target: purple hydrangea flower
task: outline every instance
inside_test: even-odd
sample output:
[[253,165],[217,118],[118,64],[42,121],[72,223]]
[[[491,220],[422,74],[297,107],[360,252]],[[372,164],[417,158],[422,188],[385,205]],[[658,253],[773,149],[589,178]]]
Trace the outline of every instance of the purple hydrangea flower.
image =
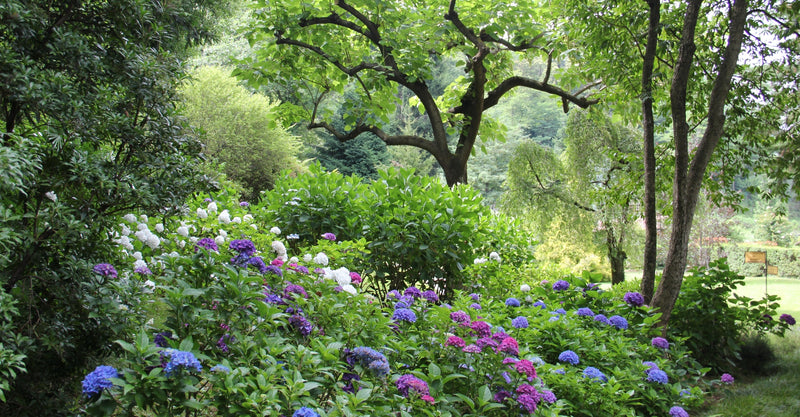
[[789,314],[784,313],[784,314],[781,315],[779,319],[782,321],[786,322],[789,325],[795,325],[796,323],[796,321],[794,317]]
[[470,344],[461,349],[463,350],[462,351],[466,353],[479,353],[481,352],[481,348],[475,344]]
[[313,330],[313,324],[306,319],[306,318],[299,314],[295,314],[288,319],[289,323],[299,331],[302,336],[306,336],[310,335]]
[[335,234],[328,232],[329,233],[324,233],[320,236],[324,239],[331,241],[335,241],[336,239],[336,238]]
[[481,297],[480,294],[474,293],[472,293],[468,295],[474,302],[479,302]]
[[541,399],[544,401],[550,404],[556,403],[557,399],[557,398],[553,392],[548,390],[540,391]]
[[304,298],[308,298],[308,295],[306,291],[303,286],[291,283],[287,283],[286,287],[284,289],[283,294],[284,298],[288,299],[292,299],[294,294],[300,295]]
[[642,364],[643,365],[648,367],[648,369],[659,369],[659,367],[655,362],[649,361],[643,361]]
[[[247,265],[253,266],[257,269],[258,269],[261,274],[265,273],[266,271],[267,266],[261,257],[251,257],[247,259],[246,264]],[[232,258],[232,263],[234,263],[234,261]],[[243,257],[248,255],[242,255]],[[234,259],[238,258],[238,256],[235,258]]]
[[614,316],[608,318],[608,321],[617,328],[620,329],[626,329],[628,328],[628,324],[627,320],[623,317],[618,315],[614,315]]
[[541,301],[536,301],[533,305],[533,307],[537,307],[542,309],[546,309],[547,308],[545,303]]
[[429,397],[429,388],[426,382],[418,378],[411,374],[404,374],[396,381],[396,385],[401,395],[407,398],[411,392],[415,393],[427,401],[430,401],[425,397]]
[[502,389],[495,393],[494,397],[493,397],[495,402],[501,403],[507,399],[512,397],[512,394],[508,391],[504,389]]
[[152,275],[152,271],[146,266],[141,266],[134,269],[134,273],[137,273],[141,275]]
[[471,321],[469,314],[461,310],[459,310],[454,312],[450,313],[450,316],[451,320],[457,323],[466,323]]
[[387,375],[390,371],[390,367],[387,358],[381,353],[369,347],[357,347],[348,353],[348,364],[355,360],[359,361],[362,366],[365,367],[371,371],[377,376],[381,377]]
[[249,202],[245,201],[243,201],[239,203],[239,206],[242,207],[249,207]]
[[570,350],[566,350],[559,354],[558,359],[561,362],[568,363],[572,365],[577,365],[580,361],[578,356],[574,351]]
[[674,406],[670,408],[669,412],[669,416],[672,417],[690,417],[687,411],[685,411],[682,407],[678,406]]
[[[267,265],[263,272],[262,273],[266,274],[268,273],[282,277],[283,273],[279,266],[273,265]],[[296,270],[297,271],[303,273],[308,274],[308,269],[304,267],[300,266],[298,266]]]
[[654,337],[651,341],[651,345],[658,348],[665,350],[669,349],[669,343],[665,338],[661,337]]
[[118,274],[112,264],[106,263],[101,263],[94,266],[93,269],[94,272],[102,276],[112,278],[112,279],[117,278]]
[[570,286],[569,282],[568,282],[564,280],[558,280],[552,285],[552,289],[556,291],[562,291],[567,290]]
[[422,296],[422,292],[417,288],[412,286],[408,288],[404,291],[403,295],[412,297],[414,299],[420,298]]
[[635,307],[639,307],[644,305],[644,298],[642,294],[638,292],[627,292],[623,298],[626,303],[631,306]]
[[401,308],[394,310],[393,314],[392,319],[396,321],[406,321],[412,323],[416,322],[417,318],[413,310],[406,308]]
[[594,367],[588,367],[584,370],[583,374],[585,378],[589,378],[591,380],[597,380],[600,382],[607,382],[607,378],[605,374],[604,374],[598,369]]
[[519,350],[518,343],[513,337],[506,337],[500,344],[497,348],[497,351],[511,355],[516,356],[519,354]]
[[476,340],[475,344],[478,346],[482,349],[488,347],[492,348],[496,348],[497,347],[499,343],[490,337],[481,337]]
[[519,316],[513,319],[512,320],[512,326],[516,328],[528,328],[529,324],[527,318],[523,316]]
[[318,413],[312,409],[307,407],[301,407],[301,408],[295,411],[292,415],[292,417],[319,417]]
[[669,382],[666,372],[656,368],[651,368],[646,371],[647,375],[646,380],[650,382],[653,382],[661,384],[666,384]]
[[387,293],[387,299],[393,299],[391,298],[398,299],[399,299],[401,295],[398,290],[392,290]]
[[254,243],[250,240],[246,239],[235,239],[230,242],[229,247],[230,249],[242,254],[249,256],[253,255],[256,250]]
[[214,239],[208,238],[202,238],[196,242],[195,247],[195,252],[201,248],[207,250],[216,252],[218,251],[218,247]]
[[734,378],[731,374],[727,373],[723,373],[720,378],[720,380],[722,383],[729,384],[733,384],[734,382]]
[[594,321],[598,321],[599,322],[607,325],[611,325],[611,323],[607,317],[605,315],[601,314],[596,314],[594,317]]
[[163,352],[164,356],[169,356],[170,359],[164,368],[165,375],[170,376],[177,370],[182,368],[188,370],[194,370],[199,372],[203,369],[198,359],[191,352],[172,349],[168,349]]
[[478,337],[486,337],[491,336],[491,327],[488,323],[481,321],[475,321],[470,323],[469,327],[476,333]]
[[427,290],[421,293],[422,298],[432,303],[438,302],[439,301],[439,297],[436,293],[436,292],[431,290]]
[[450,336],[447,340],[445,344],[447,345],[445,346],[452,346],[462,348],[466,345],[465,341],[461,338],[457,336]]
[[477,303],[474,303],[469,306],[469,308],[480,310],[482,309],[481,305]]
[[586,307],[581,307],[575,312],[579,316],[594,317],[594,313],[593,312],[590,308]]
[[83,394],[90,398],[92,398],[100,394],[104,389],[109,389],[114,385],[108,378],[117,378],[119,375],[116,369],[110,366],[101,365],[96,367],[93,371],[86,375],[82,382],[82,390]]
[[515,307],[519,307],[520,305],[520,301],[517,299],[512,297],[505,299],[505,304],[506,306]]
[[168,345],[168,340],[172,338],[172,334],[169,330],[165,332],[161,332],[156,334],[154,338],[154,344],[159,347],[167,347]]

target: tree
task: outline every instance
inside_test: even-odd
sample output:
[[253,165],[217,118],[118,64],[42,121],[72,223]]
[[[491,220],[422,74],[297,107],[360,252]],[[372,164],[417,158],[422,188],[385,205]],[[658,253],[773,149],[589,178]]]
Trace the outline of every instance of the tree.
[[185,106],[184,113],[192,125],[203,130],[202,141],[205,145],[204,153],[223,165],[223,171],[228,178],[244,186],[244,199],[251,201],[258,200],[261,191],[271,189],[280,172],[285,169],[300,171],[300,163],[297,157],[300,149],[299,140],[278,125],[276,108],[279,104],[258,93],[253,94],[238,83],[237,79],[230,75],[230,70],[210,66],[197,68],[192,74],[193,79],[182,88]]
[[565,131],[565,151],[558,156],[530,141],[518,147],[510,165],[508,175],[509,192],[504,199],[507,207],[523,205],[529,210],[538,211],[540,218],[553,218],[557,214],[568,219],[573,230],[580,236],[596,232],[603,235],[603,243],[611,268],[613,285],[625,280],[626,251],[634,222],[639,217],[636,203],[640,197],[640,191],[636,185],[640,180],[641,160],[638,154],[640,147],[635,132],[617,126],[601,114],[591,115],[584,111],[570,113]]
[[[569,30],[583,56],[573,56],[588,78],[602,77],[609,88],[607,97],[630,108],[634,93],[641,94],[643,119],[648,136],[653,118],[649,108],[671,123],[674,158],[672,205],[672,229],[665,266],[659,286],[652,298],[652,305],[662,311],[661,323],[666,324],[679,293],[686,264],[690,232],[699,194],[710,164],[718,174],[715,180],[724,183],[746,169],[741,156],[751,151],[747,147],[736,149],[725,145],[741,140],[753,141],[754,136],[742,136],[742,132],[762,132],[757,137],[764,137],[765,123],[754,116],[770,106],[770,112],[785,110],[787,100],[772,100],[774,92],[794,83],[787,75],[786,67],[796,55],[797,41],[779,43],[768,41],[772,35],[797,36],[796,24],[798,11],[787,2],[736,0],[732,2],[692,0],[679,3],[648,2],[648,11],[643,10],[640,2],[607,3],[567,1],[568,9],[576,18]],[[759,64],[739,60],[743,46],[748,55],[766,59]],[[643,278],[642,289],[647,299],[652,288],[652,277],[647,274]],[[740,164],[717,170],[715,163],[727,164],[738,156]],[[652,137],[646,136],[644,141],[650,154]],[[648,250],[645,265],[651,265],[653,253]],[[648,217],[647,226],[651,233],[655,225]],[[690,138],[695,132],[697,143],[690,147]],[[715,153],[722,141],[722,153]],[[641,45],[642,39],[648,39],[648,45]],[[641,88],[634,86],[638,78]]]
[[[0,5],[0,166],[0,246],[6,254],[0,258],[0,284],[16,303],[21,316],[12,316],[11,335],[3,334],[3,340],[25,357],[26,376],[17,378],[0,409],[2,415],[44,415],[60,413],[72,392],[74,374],[81,373],[92,355],[102,355],[112,348],[111,340],[128,325],[107,289],[118,281],[109,282],[91,271],[94,264],[113,261],[109,225],[119,214],[133,209],[153,213],[177,209],[189,194],[207,182],[198,168],[200,145],[177,113],[175,89],[185,73],[182,62],[193,45],[209,36],[207,23],[220,8],[214,1],[168,3],[126,0],[49,2],[26,0],[9,0]],[[27,343],[20,343],[22,335],[31,337]]]
[[[308,108],[295,108],[295,120],[309,120],[308,127],[326,130],[342,141],[350,140],[365,132],[371,132],[389,145],[408,145],[422,149],[434,156],[443,169],[448,185],[467,182],[467,162],[478,137],[488,140],[495,136],[485,113],[518,87],[535,89],[560,97],[565,108],[571,103],[585,108],[595,102],[585,95],[594,84],[561,88],[551,83],[551,67],[559,51],[556,40],[551,37],[549,17],[542,15],[537,1],[492,4],[474,0],[450,1],[448,5],[395,0],[377,3],[368,0],[300,2],[285,0],[263,4],[251,28],[250,41],[258,48],[255,57],[242,62],[239,74],[255,85],[263,83],[281,83],[288,79],[305,88],[296,90],[298,95],[313,98]],[[383,128],[394,109],[394,98],[399,90],[409,90],[431,127],[431,137],[389,133]],[[337,129],[321,104],[332,92],[342,92],[347,85],[359,86],[358,100],[345,103],[344,130]],[[448,85],[443,94],[436,96],[430,84],[437,59],[460,58],[465,74]],[[528,59],[539,57],[547,63],[544,78],[536,79],[512,74],[513,55]]]

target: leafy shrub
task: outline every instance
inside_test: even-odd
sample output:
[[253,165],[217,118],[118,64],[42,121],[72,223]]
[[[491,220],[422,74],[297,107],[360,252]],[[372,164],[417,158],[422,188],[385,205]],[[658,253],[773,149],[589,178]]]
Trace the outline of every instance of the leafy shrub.
[[745,245],[728,244],[720,246],[722,256],[727,257],[730,268],[737,273],[746,276],[763,276],[765,272],[763,263],[745,263],[744,255],[746,251],[763,251],[767,252],[767,258],[769,265],[778,267],[778,275],[784,277],[800,278],[800,249],[771,246],[755,246]]
[[673,337],[685,337],[687,346],[699,362],[712,367],[719,372],[724,372],[734,367],[740,358],[742,337],[751,332],[757,335],[764,334],[769,332],[782,335],[788,326],[786,322],[773,318],[779,305],[777,295],[770,295],[763,299],[757,300],[735,294],[734,290],[744,283],[744,277],[729,269],[725,258],[711,262],[708,268],[694,268],[684,280],[681,291],[670,318],[669,333]]

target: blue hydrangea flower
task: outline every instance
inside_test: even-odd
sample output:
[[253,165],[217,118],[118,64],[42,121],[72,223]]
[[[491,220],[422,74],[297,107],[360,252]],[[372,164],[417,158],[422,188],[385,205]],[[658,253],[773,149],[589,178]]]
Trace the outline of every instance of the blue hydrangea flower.
[[469,306],[469,307],[473,309],[480,310],[482,309],[481,305],[477,303],[474,303]]
[[396,321],[405,321],[413,323],[417,320],[416,314],[411,310],[407,308],[397,308],[393,314],[392,319]]
[[101,365],[96,367],[95,370],[86,375],[86,376],[82,382],[82,390],[83,394],[90,398],[94,397],[100,394],[103,390],[111,388],[113,384],[108,378],[117,378],[119,375],[116,369],[110,366]]
[[230,373],[230,369],[226,366],[218,364],[214,366],[209,370],[213,373],[223,373],[227,374]]
[[538,307],[542,309],[546,309],[547,308],[545,303],[541,301],[536,301],[533,305],[533,307]]
[[519,316],[513,319],[512,320],[512,326],[516,328],[527,328],[529,327],[529,323],[526,317],[522,316]]
[[607,317],[605,315],[601,314],[596,314],[594,317],[594,321],[598,321],[599,322],[607,325],[611,325],[611,323]]
[[658,348],[665,350],[668,350],[669,346],[669,343],[665,338],[661,337],[653,337],[651,341],[651,345]]
[[292,416],[293,417],[319,417],[319,414],[314,411],[313,409],[306,407],[302,407],[294,412]]
[[517,299],[512,297],[505,299],[505,304],[506,306],[515,307],[519,307],[520,305],[520,301]]
[[556,281],[552,286],[552,289],[556,291],[563,291],[568,289],[570,285],[568,281],[562,280],[558,280],[560,281]]
[[551,314],[556,315],[566,315],[566,310],[562,308],[560,308],[556,310],[551,312]]
[[387,358],[381,353],[369,347],[357,347],[348,353],[348,364],[357,361],[361,363],[361,365],[369,369],[377,376],[384,376],[391,372]]
[[593,312],[590,308],[586,307],[582,307],[577,310],[576,313],[579,316],[594,317],[594,313]]
[[470,299],[471,297],[473,301],[478,302],[480,301],[480,294],[475,293],[471,293],[470,295],[469,293]]
[[623,317],[618,315],[614,315],[614,316],[608,318],[609,322],[617,328],[620,329],[626,329],[628,328],[628,324],[627,320]]
[[643,305],[645,301],[642,294],[638,292],[628,292],[624,295],[623,300],[629,305],[635,307],[639,307]]
[[578,356],[574,351],[570,350],[566,350],[561,353],[558,358],[559,361],[571,364],[572,365],[577,365],[580,361]]
[[678,406],[673,406],[669,411],[669,416],[672,417],[689,417],[689,414],[682,407]]
[[591,380],[597,380],[601,382],[607,382],[607,378],[605,374],[604,374],[598,369],[594,367],[588,367],[584,370],[583,374],[585,378],[589,378]]
[[439,297],[434,290],[427,290],[423,292],[422,293],[422,298],[430,302],[434,303],[439,301]]
[[202,367],[198,359],[191,352],[172,349],[167,349],[163,353],[171,358],[164,368],[165,374],[169,376],[173,375],[176,370],[182,369],[201,371]]
[[652,382],[663,384],[668,384],[668,378],[667,374],[663,371],[659,369],[655,368],[651,368],[646,371],[647,375],[646,380]]

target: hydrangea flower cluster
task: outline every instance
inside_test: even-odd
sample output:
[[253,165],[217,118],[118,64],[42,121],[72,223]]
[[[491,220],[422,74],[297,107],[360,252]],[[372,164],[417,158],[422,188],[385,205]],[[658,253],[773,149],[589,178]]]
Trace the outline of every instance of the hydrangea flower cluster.
[[426,382],[411,374],[406,374],[397,379],[396,385],[400,394],[405,397],[409,397],[409,394],[414,393],[418,394],[421,399],[432,404],[434,403],[434,399],[430,395],[429,388]]
[[505,305],[507,306],[514,307],[518,307],[521,305],[519,300],[515,298],[511,297],[505,300]]
[[598,369],[594,367],[586,367],[583,372],[584,377],[594,381],[595,380],[598,382],[607,382],[608,380],[605,374]]
[[82,391],[88,398],[92,398],[100,394],[103,390],[113,388],[113,383],[108,379],[119,377],[118,371],[114,368],[110,366],[101,365],[96,367],[93,371],[86,375],[86,376],[82,382]]
[[609,323],[619,329],[623,330],[628,328],[628,324],[627,320],[623,317],[618,315],[614,315],[614,316],[608,318]]
[[197,241],[195,245],[195,251],[198,251],[200,249],[204,249],[210,251],[218,252],[218,248],[217,244],[214,239],[208,238],[202,238]]
[[552,289],[555,291],[562,291],[567,290],[570,286],[569,282],[568,282],[564,280],[558,280],[552,285]]
[[445,344],[447,345],[445,346],[452,346],[460,348],[462,348],[466,346],[466,342],[460,337],[456,336],[449,336]]
[[734,383],[734,378],[731,374],[727,373],[723,373],[720,378],[720,380],[722,383],[729,384],[729,385]]
[[381,353],[369,347],[356,347],[347,353],[346,359],[349,364],[353,365],[356,361],[371,371],[377,376],[386,376],[390,371],[390,367],[387,358]]
[[559,354],[558,359],[561,362],[568,363],[572,365],[577,365],[580,361],[578,356],[574,351],[570,350],[566,350]]
[[321,236],[322,238],[333,242],[334,241],[336,241],[336,237],[335,234],[329,232],[327,233],[323,233]]
[[302,336],[306,336],[310,335],[313,330],[314,325],[310,322],[303,316],[299,314],[294,314],[288,320],[291,325],[296,329],[297,329]]
[[590,308],[586,307],[582,307],[578,309],[577,309],[576,313],[578,316],[593,317],[596,315],[594,313]]
[[789,314],[784,313],[784,314],[781,315],[779,319],[782,321],[786,322],[789,325],[795,325],[796,323],[796,321],[794,317]]
[[526,317],[522,316],[515,317],[517,318],[512,319],[512,326],[515,328],[527,328],[529,327],[529,323]]
[[624,295],[623,300],[629,305],[635,307],[639,307],[643,305],[645,301],[644,297],[641,293],[637,292],[628,292]]
[[314,410],[310,408],[306,407],[301,407],[301,408],[295,411],[292,415],[292,417],[319,417],[319,414]]
[[439,301],[439,297],[434,290],[427,290],[423,292],[422,291],[421,297],[429,302],[434,303],[438,302]]
[[470,315],[465,312],[461,310],[451,312],[450,315],[451,320],[457,323],[461,324],[465,323],[469,323],[471,320]]
[[670,408],[669,412],[669,416],[672,417],[690,417],[687,411],[681,407],[679,406],[674,406]]
[[169,358],[169,360],[164,367],[164,371],[167,376],[171,376],[181,369],[192,370],[199,372],[202,370],[202,366],[197,358],[191,352],[172,349],[167,349],[161,354]]
[[669,381],[666,372],[663,371],[657,368],[651,368],[646,371],[647,376],[646,381],[653,382],[661,384],[668,384]]
[[114,266],[108,263],[101,263],[94,266],[93,269],[94,272],[104,277],[112,278],[113,279],[117,278],[118,274]]
[[651,345],[657,348],[665,350],[668,350],[669,346],[669,343],[665,338],[661,337],[654,337],[651,341]]
[[393,314],[392,319],[396,321],[406,321],[412,323],[416,322],[417,317],[414,311],[408,308],[396,308]]

